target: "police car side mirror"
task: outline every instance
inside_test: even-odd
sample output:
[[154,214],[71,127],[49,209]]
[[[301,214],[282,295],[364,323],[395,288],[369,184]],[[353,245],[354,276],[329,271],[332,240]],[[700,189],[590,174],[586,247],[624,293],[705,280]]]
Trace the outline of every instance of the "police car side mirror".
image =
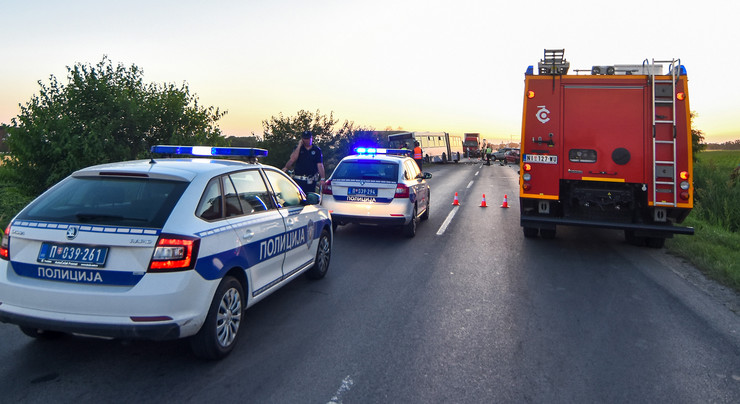
[[303,202],[302,204],[307,205],[316,205],[320,204],[321,200],[321,196],[316,193],[311,192],[307,193],[306,198]]
[[430,179],[432,178],[432,174],[428,172],[424,172],[422,178],[425,179]]

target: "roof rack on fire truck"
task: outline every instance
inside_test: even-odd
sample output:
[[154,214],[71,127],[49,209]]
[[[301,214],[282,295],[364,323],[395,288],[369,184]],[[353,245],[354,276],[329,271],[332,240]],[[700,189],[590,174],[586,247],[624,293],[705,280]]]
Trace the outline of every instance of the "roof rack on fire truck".
[[540,75],[566,75],[569,69],[570,63],[564,59],[564,49],[544,49],[544,57],[538,64],[538,70]]

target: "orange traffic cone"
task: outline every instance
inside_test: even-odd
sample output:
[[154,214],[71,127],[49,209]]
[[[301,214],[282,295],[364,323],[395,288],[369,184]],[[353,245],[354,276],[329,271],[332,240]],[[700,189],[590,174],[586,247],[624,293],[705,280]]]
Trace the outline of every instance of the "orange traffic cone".
[[507,196],[506,193],[504,197],[503,204],[502,203],[501,208],[506,208],[510,207],[508,205]]
[[459,206],[458,195],[457,191],[456,193],[455,191],[454,199],[452,205],[455,206]]
[[487,207],[485,195],[484,193],[482,196],[482,202],[480,206],[481,207]]

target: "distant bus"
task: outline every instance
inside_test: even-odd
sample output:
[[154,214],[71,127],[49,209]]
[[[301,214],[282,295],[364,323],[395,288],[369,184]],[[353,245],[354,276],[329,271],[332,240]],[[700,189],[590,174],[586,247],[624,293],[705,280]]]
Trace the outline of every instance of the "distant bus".
[[413,150],[415,141],[419,142],[423,152],[425,161],[429,162],[444,163],[451,161],[458,162],[463,152],[463,144],[462,137],[444,132],[403,132],[405,133],[392,134],[388,136],[389,148],[406,148]]

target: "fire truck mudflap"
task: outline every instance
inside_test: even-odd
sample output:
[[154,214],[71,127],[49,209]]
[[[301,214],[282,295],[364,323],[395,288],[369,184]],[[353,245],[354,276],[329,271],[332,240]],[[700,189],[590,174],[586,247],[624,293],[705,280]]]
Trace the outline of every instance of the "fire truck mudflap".
[[[553,238],[558,225],[594,227],[624,230],[627,242],[661,248],[665,239],[676,234],[693,235],[693,228],[678,226],[693,208],[692,159],[690,117],[686,71],[678,59],[667,61],[646,60],[640,65],[595,66],[568,75],[569,64],[564,57],[564,50],[546,50],[536,74],[532,65],[526,72],[522,129],[520,171],[520,197],[521,223],[525,237]],[[664,64],[668,64],[668,74],[663,72]]]

